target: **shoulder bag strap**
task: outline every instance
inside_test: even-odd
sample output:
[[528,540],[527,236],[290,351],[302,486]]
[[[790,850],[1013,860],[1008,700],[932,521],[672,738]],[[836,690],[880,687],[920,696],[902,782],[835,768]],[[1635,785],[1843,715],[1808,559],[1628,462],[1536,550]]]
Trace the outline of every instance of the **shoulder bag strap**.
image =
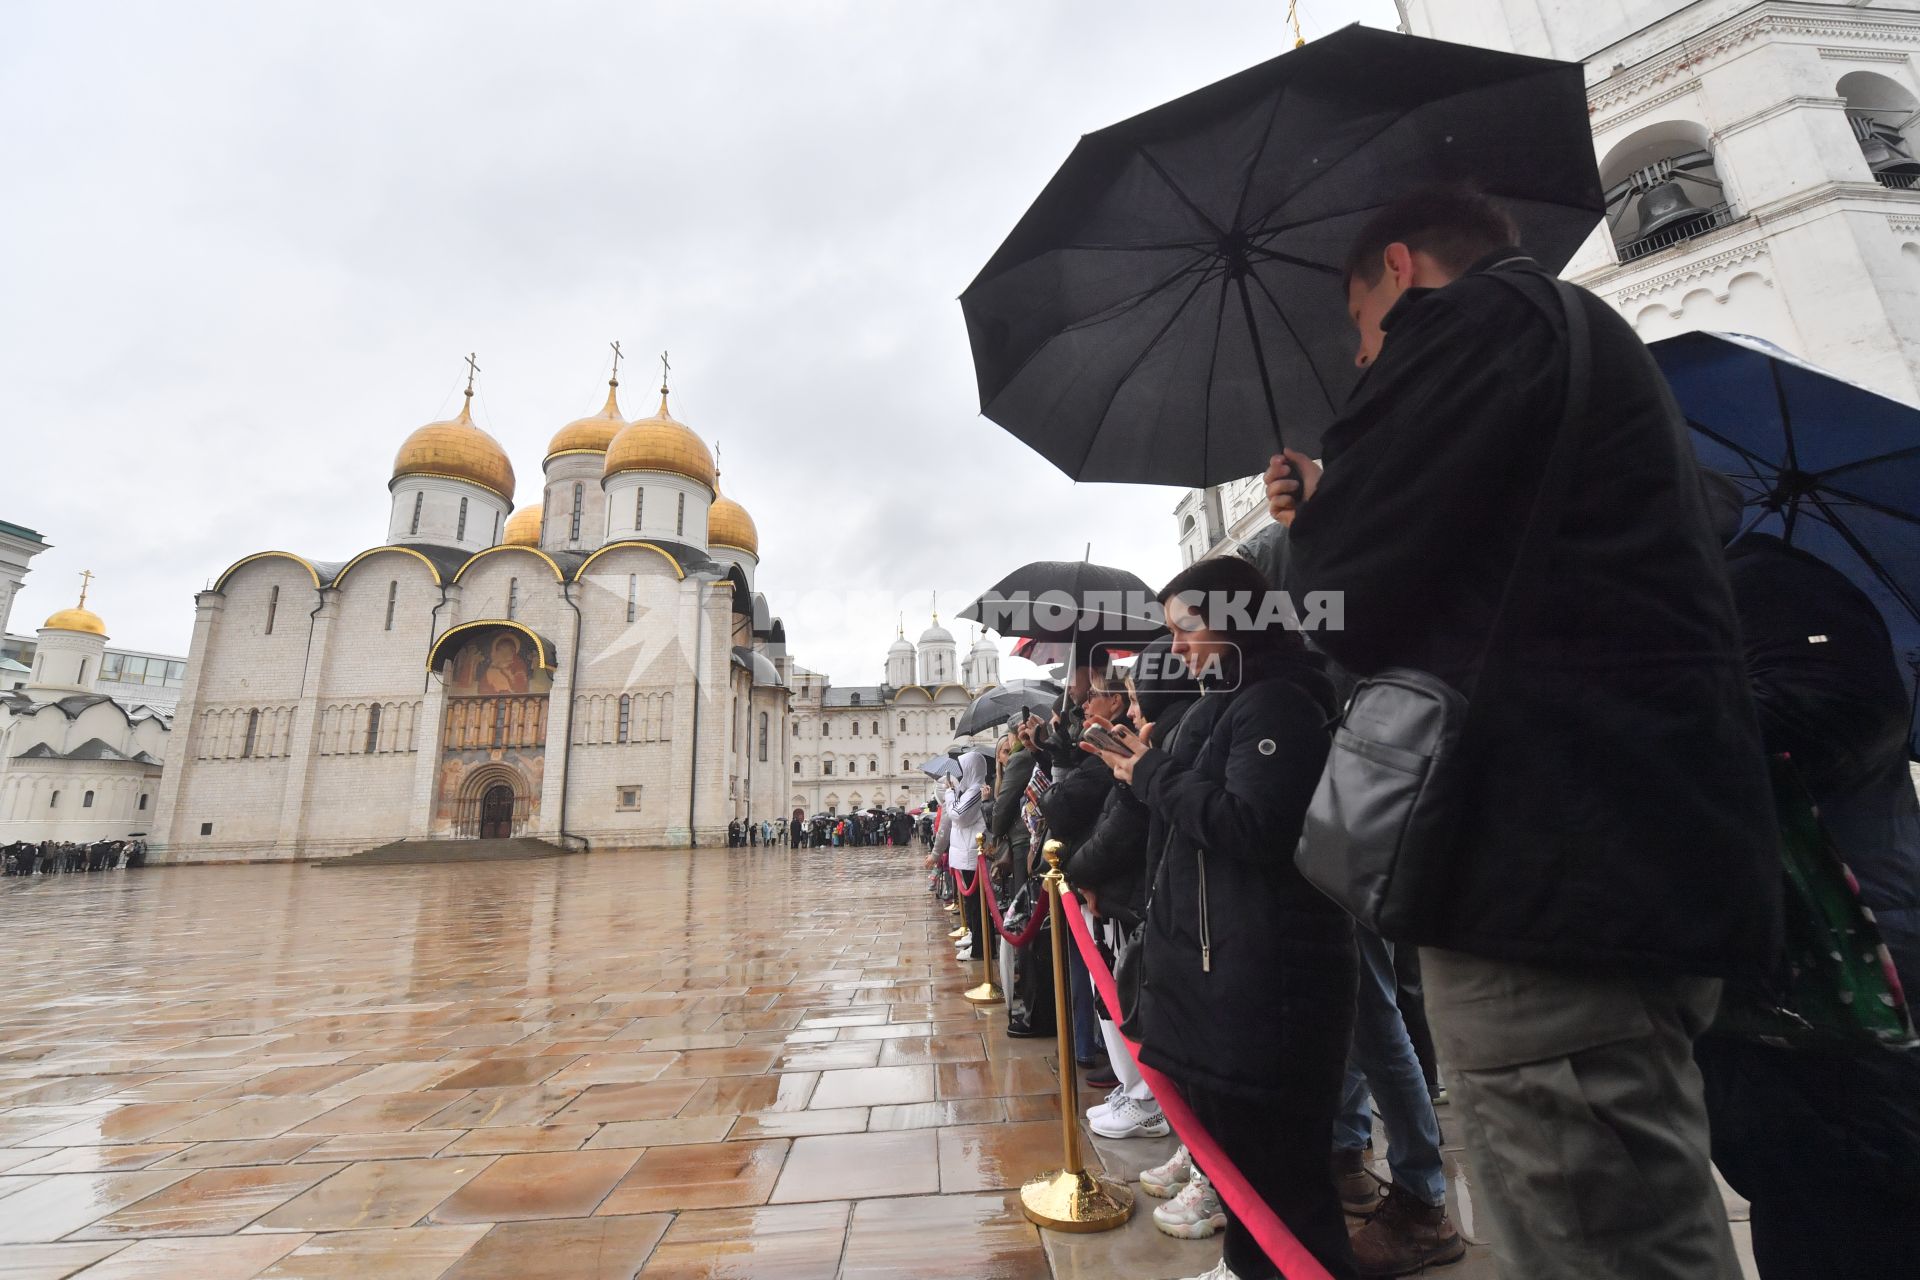
[[[1549,545],[1558,528],[1571,485],[1579,424],[1588,406],[1592,364],[1592,348],[1588,318],[1578,291],[1571,284],[1541,272],[1553,288],[1565,320],[1567,336],[1567,376],[1555,434],[1514,562],[1505,583],[1475,669],[1473,693],[1478,690],[1494,652],[1512,628],[1516,588],[1523,582],[1537,581],[1545,569]],[[1536,308],[1539,300],[1518,281],[1501,272],[1490,272],[1491,276],[1521,293]]]

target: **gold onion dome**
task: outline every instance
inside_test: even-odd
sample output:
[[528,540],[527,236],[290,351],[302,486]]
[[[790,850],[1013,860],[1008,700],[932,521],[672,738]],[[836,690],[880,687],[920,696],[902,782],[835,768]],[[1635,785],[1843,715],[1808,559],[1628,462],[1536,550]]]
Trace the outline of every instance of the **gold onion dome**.
[[744,507],[726,496],[719,494],[716,487],[716,496],[709,509],[708,524],[708,541],[710,546],[726,547],[744,551],[758,559],[757,529],[751,517]]
[[671,417],[668,410],[666,393],[663,389],[660,407],[654,416],[631,422],[615,436],[608,448],[603,472],[604,478],[631,471],[648,471],[675,474],[697,481],[712,491],[716,483],[715,463],[707,447],[691,429]]
[[509,458],[497,441],[476,426],[470,417],[471,393],[457,418],[430,423],[411,433],[395,457],[393,480],[412,475],[436,476],[469,482],[489,490],[511,504],[516,479]]
[[541,540],[543,513],[543,504],[537,503],[517,510],[506,522],[503,534],[503,545],[513,545],[539,547]]
[[77,605],[72,608],[60,610],[49,616],[43,625],[43,629],[61,630],[96,635],[105,638],[107,634],[103,621],[98,615],[86,608],[86,600],[93,574],[87,570],[83,575],[83,583]]
[[44,629],[61,630],[91,634],[105,637],[107,633],[102,619],[96,614],[82,607],[59,610],[49,617],[43,625]]
[[607,452],[614,439],[628,424],[621,416],[617,402],[617,380],[610,380],[606,404],[599,413],[578,419],[561,428],[551,439],[547,453],[548,458],[566,454]]

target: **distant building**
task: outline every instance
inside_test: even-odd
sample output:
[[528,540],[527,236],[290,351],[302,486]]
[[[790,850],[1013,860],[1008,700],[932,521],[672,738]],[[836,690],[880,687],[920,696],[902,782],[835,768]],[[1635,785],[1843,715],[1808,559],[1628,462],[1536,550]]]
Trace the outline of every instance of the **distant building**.
[[19,686],[0,693],[0,843],[26,840],[94,841],[146,834],[154,820],[171,725],[168,714],[145,700],[121,699],[101,685],[108,636],[102,619],[87,607],[84,586],[77,606],[52,614],[38,631],[27,676]]
[[[797,667],[793,671],[791,812],[843,814],[875,807],[918,807],[937,791],[938,784],[919,767],[930,758],[946,753],[955,740],[958,721],[976,695],[999,684],[999,650],[982,634],[961,661],[954,636],[939,624],[937,614],[916,645],[900,632],[886,654],[883,681],[878,685],[836,686],[821,674]],[[993,733],[973,738],[992,750]]]

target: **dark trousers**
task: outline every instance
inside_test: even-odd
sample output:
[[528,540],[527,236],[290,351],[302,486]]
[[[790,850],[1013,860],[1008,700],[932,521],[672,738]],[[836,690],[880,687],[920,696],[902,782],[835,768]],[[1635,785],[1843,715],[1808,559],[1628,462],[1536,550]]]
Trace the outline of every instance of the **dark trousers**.
[[[1352,1280],[1357,1274],[1348,1241],[1346,1221],[1333,1184],[1330,1165],[1336,1099],[1330,1090],[1323,1107],[1315,1109],[1258,1102],[1183,1085],[1182,1093],[1204,1127],[1264,1201],[1336,1280]],[[1226,1263],[1240,1280],[1276,1280],[1281,1274],[1229,1207],[1223,1248]]]

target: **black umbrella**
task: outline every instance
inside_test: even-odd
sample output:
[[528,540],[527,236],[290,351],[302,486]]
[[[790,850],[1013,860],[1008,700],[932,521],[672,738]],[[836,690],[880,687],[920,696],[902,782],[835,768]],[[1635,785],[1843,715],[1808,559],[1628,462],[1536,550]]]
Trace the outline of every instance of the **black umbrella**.
[[[1920,410],[1842,379],[1758,338],[1696,331],[1663,340],[1651,347],[1688,421],[1697,455],[1704,464],[1728,475],[1743,491],[1745,529],[1773,534],[1838,569],[1873,601],[1886,623],[1911,697],[1920,683]],[[1909,752],[1920,760],[1920,714],[1910,722]]]
[[1165,631],[1164,618],[1153,591],[1137,574],[1092,562],[1032,562],[1012,572],[961,611],[958,616],[1004,635],[1054,640],[1129,641],[1140,648]]
[[1062,693],[1062,686],[1055,681],[1016,679],[982,694],[976,698],[961,717],[954,732],[961,736],[969,736],[984,731],[1023,711],[1044,712],[1052,708]]
[[1551,270],[1562,267],[1604,214],[1580,65],[1537,59],[1353,26],[1084,138],[962,297],[983,412],[1075,479],[1204,486],[1259,472],[1285,431],[1286,444],[1311,453],[1357,379],[1342,268],[1352,239],[1374,211],[1401,194],[1435,181],[1470,180],[1505,204],[1520,226],[1524,248]]

